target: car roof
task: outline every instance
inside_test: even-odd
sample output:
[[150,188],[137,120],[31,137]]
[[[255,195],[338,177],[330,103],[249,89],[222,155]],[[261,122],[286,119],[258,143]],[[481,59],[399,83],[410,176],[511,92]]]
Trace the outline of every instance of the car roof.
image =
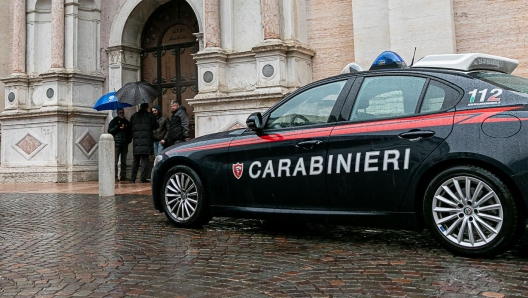
[[330,78],[345,77],[365,76],[378,74],[397,73],[403,73],[426,74],[424,75],[431,74],[442,74],[463,76],[469,78],[475,78],[469,75],[471,73],[480,73],[484,71],[472,71],[468,72],[464,71],[448,69],[430,68],[421,67],[419,68],[394,68],[388,69],[366,70],[353,73],[349,73],[339,74]]

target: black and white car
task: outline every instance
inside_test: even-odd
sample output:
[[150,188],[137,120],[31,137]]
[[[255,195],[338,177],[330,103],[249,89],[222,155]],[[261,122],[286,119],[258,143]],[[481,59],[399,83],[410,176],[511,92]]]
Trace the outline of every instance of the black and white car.
[[449,251],[466,256],[487,257],[502,253],[512,246],[525,230],[528,199],[528,79],[510,75],[518,64],[517,60],[482,54],[466,54],[426,56],[409,68],[395,52],[383,52],[368,71],[357,71],[355,67],[346,67],[351,72],[315,82],[297,90],[262,114],[254,112],[247,120],[248,128],[208,135],[170,147],[156,157],[152,177],[152,195],[155,208],[164,213],[177,227],[195,227],[205,224],[214,216],[242,217],[275,220],[283,219],[377,227],[416,229],[428,228],[436,239]]

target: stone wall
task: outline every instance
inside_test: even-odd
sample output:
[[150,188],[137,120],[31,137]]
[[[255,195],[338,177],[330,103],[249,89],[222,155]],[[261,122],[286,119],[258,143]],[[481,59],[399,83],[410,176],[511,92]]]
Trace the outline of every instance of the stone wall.
[[308,45],[317,53],[313,59],[313,81],[339,74],[346,64],[354,61],[354,40],[353,31],[352,0],[335,0],[331,1],[323,0],[306,0],[307,19]]
[[471,1],[463,0],[453,0],[457,51],[459,53],[480,52],[507,57],[519,60],[520,64],[513,74],[521,76],[528,77],[528,15],[526,12],[528,9],[528,1],[522,0],[475,0]]

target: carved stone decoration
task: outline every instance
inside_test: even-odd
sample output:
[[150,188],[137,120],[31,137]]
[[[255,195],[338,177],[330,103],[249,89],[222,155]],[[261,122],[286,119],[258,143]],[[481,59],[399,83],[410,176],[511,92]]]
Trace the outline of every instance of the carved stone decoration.
[[110,65],[114,65],[122,62],[122,53],[119,51],[113,51],[109,53],[109,63]]
[[29,160],[47,145],[45,142],[32,132],[27,132],[23,138],[22,138],[12,147],[23,156],[28,160]]
[[15,94],[14,92],[10,92],[8,95],[8,101],[10,102],[14,102],[16,98]]
[[46,96],[50,99],[53,98],[53,97],[55,93],[53,88],[48,88],[46,92]]
[[186,86],[182,86],[181,89],[181,93],[184,93],[185,92],[187,87]]
[[91,156],[96,150],[98,146],[98,142],[96,140],[92,135],[89,130],[86,130],[80,137],[76,142],[77,147],[80,149],[87,158],[90,158]]
[[172,87],[171,90],[174,94],[177,94],[178,90],[178,88],[176,87]]
[[198,92],[198,89],[196,85],[192,85],[194,86],[191,86],[191,90],[196,93]]
[[262,70],[263,75],[268,78],[272,76],[274,73],[274,67],[272,65],[268,64],[264,66]]
[[204,82],[209,83],[211,83],[212,82],[214,78],[214,74],[210,71],[206,71],[205,73],[204,71],[203,78]]
[[185,52],[185,48],[180,48],[180,55],[181,55]]

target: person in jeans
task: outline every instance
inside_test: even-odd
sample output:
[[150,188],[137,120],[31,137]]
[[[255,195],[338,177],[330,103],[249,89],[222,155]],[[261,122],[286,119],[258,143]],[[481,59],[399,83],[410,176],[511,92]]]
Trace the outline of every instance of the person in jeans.
[[153,145],[154,149],[154,154],[155,156],[159,154],[164,150],[163,146],[167,137],[168,132],[170,127],[170,123],[169,119],[161,114],[161,110],[158,105],[154,105],[151,109],[152,114],[156,117],[158,124],[158,128],[153,131],[153,135],[154,141]]
[[115,144],[115,173],[116,179],[118,176],[118,167],[119,157],[121,160],[119,180],[124,181],[128,179],[126,176],[126,164],[128,149],[128,145],[132,140],[132,135],[130,123],[125,117],[124,109],[117,109],[117,116],[110,121],[108,129],[108,133],[113,135]]
[[172,115],[170,123],[170,127],[167,140],[165,140],[166,146],[167,147],[179,142],[188,141],[189,139],[189,121],[188,116],[186,112],[186,108],[180,105],[176,100],[171,100],[171,107]]
[[130,183],[135,183],[137,173],[141,161],[140,183],[146,183],[150,181],[147,179],[149,163],[149,155],[153,153],[153,130],[158,129],[158,123],[156,120],[155,116],[148,112],[148,103],[141,103],[139,111],[132,115],[130,121],[132,129],[133,145],[133,152],[134,156],[132,166],[132,172],[130,180]]

